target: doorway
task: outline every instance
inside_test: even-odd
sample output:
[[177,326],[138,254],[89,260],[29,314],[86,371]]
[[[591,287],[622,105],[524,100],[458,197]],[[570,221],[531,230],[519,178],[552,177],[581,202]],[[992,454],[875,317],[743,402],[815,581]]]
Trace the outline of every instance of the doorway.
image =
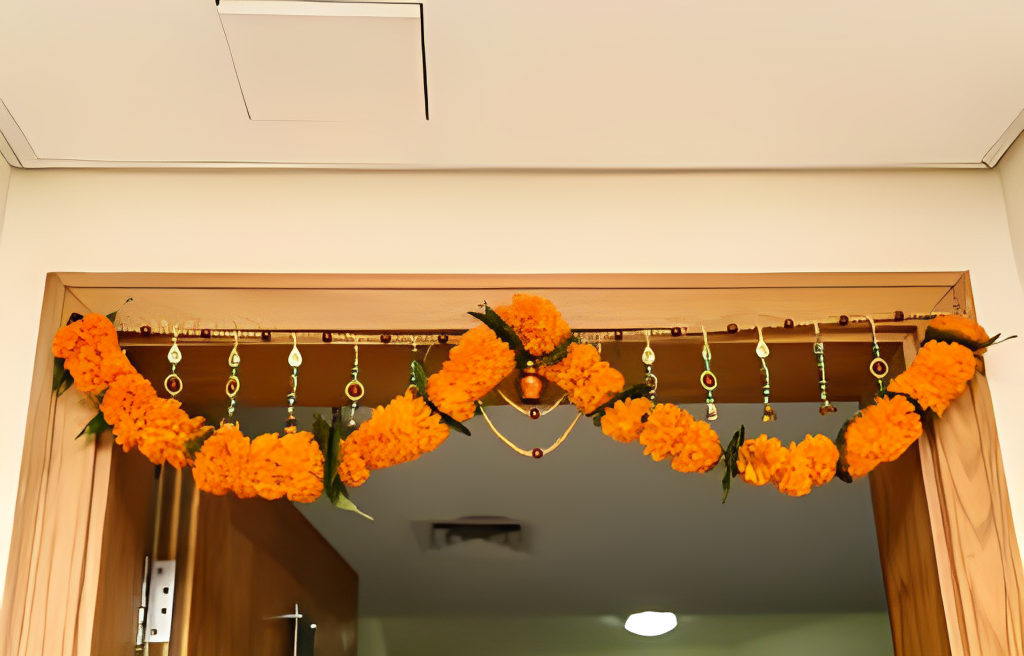
[[[379,473],[353,501],[387,509],[387,518],[366,526],[354,514],[328,520],[317,504],[304,509],[312,539],[365,572],[359,643],[422,631],[444,625],[423,612],[423,590],[452,597],[446,610],[453,619],[494,602],[497,615],[518,618],[551,637],[551,615],[609,623],[608,599],[619,596],[623,607],[680,603],[677,613],[694,632],[715,634],[734,612],[759,614],[764,625],[782,626],[773,608],[792,619],[808,609],[833,611],[868,623],[884,620],[877,582],[884,581],[894,653],[1019,653],[1019,563],[993,425],[967,419],[991,416],[982,377],[938,436],[929,434],[904,458],[871,474],[871,483],[823,488],[807,499],[792,500],[741,487],[723,508],[712,496],[715,476],[680,476],[581,426],[560,452],[538,462],[516,458],[481,428],[416,462]],[[54,274],[49,282],[47,320],[54,331],[73,311],[109,311],[131,296],[121,338],[136,366],[151,379],[166,367],[169,320],[188,326],[192,371],[181,371],[195,397],[222,400],[225,356],[234,325],[252,334],[247,362],[266,373],[288,348],[286,333],[305,330],[303,386],[306,410],[336,406],[351,357],[343,343],[313,343],[323,332],[462,331],[473,324],[461,313],[483,300],[502,301],[516,291],[531,290],[550,296],[580,330],[686,328],[655,343],[665,380],[659,393],[666,402],[700,403],[696,376],[685,376],[700,360],[695,326],[722,332],[715,357],[735,383],[721,397],[723,440],[740,422],[757,431],[757,418],[743,419],[761,389],[750,327],[795,325],[767,332],[780,367],[771,372],[781,423],[787,415],[810,427],[806,402],[817,394],[808,321],[892,312],[893,321],[880,323],[879,342],[895,371],[913,356],[919,328],[913,317],[971,307],[969,277],[962,273],[699,276],[194,276]],[[93,654],[108,634],[122,636],[137,616],[118,611],[123,627],[98,611],[106,601],[130,610],[141,594],[141,562],[115,595],[110,589],[111,562],[130,572],[130,552],[168,550],[185,555],[214,530],[201,528],[217,503],[189,493],[187,478],[166,472],[157,480],[151,467],[122,467],[133,454],[114,454],[102,437],[88,446],[65,438],[90,418],[82,407],[38,393],[27,441],[19,515],[4,608],[8,653],[44,653],[32,649],[55,644]],[[479,513],[521,521],[524,549],[497,546],[482,557],[510,563],[502,581],[462,574],[486,589],[485,601],[467,607],[466,590],[431,579],[403,588],[403,563],[450,559],[452,551],[425,549],[418,535],[423,523],[463,519]],[[850,411],[871,393],[861,365],[871,361],[865,332],[835,328],[827,331],[832,397]],[[407,380],[409,349],[381,345],[367,366],[368,406],[396,394]],[[257,390],[244,404],[254,426],[283,405],[288,381],[248,386]],[[725,562],[757,562],[758,553],[789,564],[786,577],[751,579],[739,568],[719,570]],[[966,533],[984,522],[997,520],[983,538],[999,557],[982,567],[964,555]],[[647,540],[653,544],[649,561],[630,569],[629,560],[600,568],[606,550]],[[608,355],[629,379],[640,375],[638,340],[608,344]],[[871,497],[878,550],[858,567],[835,567],[829,555],[844,563],[870,543]],[[441,503],[450,487],[429,485],[440,478],[479,501],[478,509]],[[576,530],[557,530],[564,503],[589,510]],[[143,520],[149,506],[140,488],[174,502],[177,509]],[[556,412],[516,435],[531,443],[560,418]],[[982,481],[954,465],[973,456],[990,464]],[[530,576],[556,582],[553,595],[531,595]],[[200,582],[203,568],[186,558],[178,576]],[[39,616],[40,604],[64,594],[62,611]],[[614,476],[621,460],[623,482],[650,487],[635,498]],[[43,390],[49,373],[42,355],[33,385]],[[185,614],[175,609],[177,631],[198,631]],[[777,527],[804,545],[769,541]],[[685,547],[694,547],[690,564],[670,562]],[[529,549],[544,549],[554,560],[536,564]],[[840,590],[828,596],[823,576],[836,576]],[[971,594],[971,590],[1003,590],[1002,600]],[[234,525],[230,507],[211,526]],[[336,620],[343,625],[355,615],[355,602]],[[629,585],[644,580],[652,602]],[[395,556],[371,562],[359,550]],[[59,479],[47,476],[56,458],[63,470]],[[513,426],[519,418],[498,413],[495,420]],[[426,568],[428,578],[444,574],[443,566]],[[230,623],[206,629],[227,636]],[[57,501],[72,491],[80,492],[73,503]],[[260,540],[239,527],[251,547]],[[358,545],[345,539],[366,532]],[[415,505],[434,498],[434,508]],[[295,562],[279,552],[276,562]]]

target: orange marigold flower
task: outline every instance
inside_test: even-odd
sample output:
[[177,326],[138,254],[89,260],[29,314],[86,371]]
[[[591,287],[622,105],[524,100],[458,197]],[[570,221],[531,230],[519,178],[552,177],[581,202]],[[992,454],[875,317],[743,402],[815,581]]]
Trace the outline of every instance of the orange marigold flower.
[[[928,328],[947,333],[969,342],[980,344],[987,343],[991,339],[984,328],[970,318],[958,315],[941,315],[936,317],[929,323]],[[979,353],[985,350],[981,349]]]
[[396,397],[386,406],[377,406],[369,419],[365,421],[344,441],[338,471],[340,477],[347,486],[356,487],[363,484],[369,476],[369,471],[407,462],[437,448],[448,436],[450,430],[419,396],[408,391],[402,396]]
[[495,312],[514,330],[522,341],[526,351],[535,356],[540,356],[549,353],[571,336],[571,329],[557,308],[550,300],[530,294],[515,294],[510,305],[495,308]]
[[261,497],[268,500],[273,500],[281,498],[287,493],[288,478],[288,472],[278,466],[278,459],[276,451],[280,448],[280,439],[278,433],[262,434],[251,441],[250,447],[249,460],[247,471],[247,478],[254,491]]
[[52,351],[55,357],[64,358],[64,368],[71,372],[77,388],[84,393],[99,392],[105,389],[118,377],[136,372],[119,346],[116,330],[112,324],[105,316],[93,313],[60,329],[55,336],[52,346]]
[[285,472],[285,493],[288,500],[301,503],[311,503],[320,497],[323,491],[324,465],[324,457],[312,433],[305,431],[286,434],[282,437],[274,454],[278,467]]
[[784,462],[777,468],[773,481],[780,491],[794,497],[804,496],[809,493],[812,487],[822,485],[833,479],[839,455],[838,449],[830,439],[822,435],[808,435],[799,444],[792,442],[787,450]]
[[594,346],[589,344],[573,344],[569,347],[566,357],[556,364],[539,368],[539,374],[556,384],[568,393],[569,400],[584,414],[590,414],[624,389],[625,380],[621,373],[602,360],[600,354]]
[[604,434],[618,441],[628,443],[636,441],[639,437],[645,420],[653,405],[652,401],[645,397],[640,398],[620,400],[607,409],[601,420],[601,426]]
[[216,495],[223,495],[230,491],[235,493],[239,498],[250,498],[256,496],[256,491],[249,482],[248,471],[250,440],[240,431],[237,423],[224,423],[203,444],[196,456],[192,471],[198,489]]
[[180,402],[173,399],[155,398],[145,411],[142,425],[138,433],[138,450],[154,464],[167,463],[179,470],[188,463],[185,448],[186,442],[204,433],[204,417],[192,418],[182,410]]
[[968,348],[959,344],[950,344],[945,342],[931,341],[924,344],[908,369],[890,382],[888,392],[905,394],[914,399],[923,408],[932,410],[941,417],[946,408],[963,392],[975,373],[975,360],[973,352]]
[[449,358],[442,366],[442,370],[428,378],[427,395],[438,409],[458,421],[465,421],[475,414],[475,403],[512,372],[515,367],[515,354],[489,327],[479,326],[465,333],[456,346],[451,350]]
[[151,383],[140,374],[136,373],[122,376],[113,381],[104,395],[100,408],[107,423],[111,425],[116,443],[122,446],[126,453],[137,446],[151,406],[158,398],[156,392]]
[[644,453],[656,461],[672,456],[672,468],[681,472],[706,472],[716,465],[721,456],[721,446],[717,433],[705,422],[696,420],[687,412],[672,404],[658,404],[651,410],[640,434],[639,441],[646,447]]
[[880,398],[872,405],[861,411],[848,425],[845,432],[845,457],[849,474],[856,479],[866,475],[881,463],[894,461],[904,453],[910,445],[922,435],[923,429],[921,419],[910,402],[901,395],[890,398]]
[[761,486],[773,480],[777,470],[785,461],[788,451],[777,438],[768,436],[764,434],[753,440],[748,440],[741,445],[738,452],[737,468],[744,481],[757,486]]

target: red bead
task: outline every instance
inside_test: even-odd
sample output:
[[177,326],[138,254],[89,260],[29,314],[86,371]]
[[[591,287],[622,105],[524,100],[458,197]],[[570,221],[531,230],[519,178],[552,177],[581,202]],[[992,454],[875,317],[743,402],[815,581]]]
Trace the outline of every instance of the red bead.
[[449,336],[444,334],[442,334],[438,336],[438,343],[444,345],[442,344],[447,344],[449,340]]
[[886,368],[884,362],[876,361],[873,365],[874,372],[880,375],[884,373]]
[[362,385],[355,383],[350,383],[347,388],[347,394],[351,397],[357,396],[362,393]]
[[540,416],[540,410],[536,408],[534,408],[530,410],[529,415],[531,419],[538,419]]
[[167,386],[170,391],[175,392],[180,389],[180,384],[179,379],[173,378],[168,381]]
[[847,326],[849,323],[849,317],[846,315],[841,315],[839,318],[839,325],[842,326]]
[[209,329],[202,329],[201,332],[201,337],[204,338],[210,338],[211,336],[211,330]]
[[894,320],[897,321],[902,321],[906,318],[903,311],[895,311],[894,314]]
[[236,392],[238,388],[238,383],[234,380],[230,380],[227,387],[228,393],[232,394]]
[[730,333],[736,333],[738,332],[738,328],[737,324],[733,323],[729,323],[727,327],[727,332]]
[[702,377],[702,381],[705,387],[713,387],[716,382],[715,377],[711,374],[706,374]]
[[146,325],[140,328],[140,331],[143,336],[147,336],[151,335],[152,330],[150,326]]
[[542,449],[538,448],[534,448],[532,451],[532,457],[536,459],[540,459],[544,454]]
[[788,329],[794,328],[795,324],[793,319],[786,319],[784,322],[784,327]]
[[672,327],[670,332],[673,337],[678,337],[682,335],[682,329],[679,327]]
[[331,333],[329,332],[324,332],[322,335],[322,341],[326,343],[331,343],[333,338]]
[[385,344],[391,343],[390,342],[392,338],[390,334],[382,334],[380,337],[380,341]]

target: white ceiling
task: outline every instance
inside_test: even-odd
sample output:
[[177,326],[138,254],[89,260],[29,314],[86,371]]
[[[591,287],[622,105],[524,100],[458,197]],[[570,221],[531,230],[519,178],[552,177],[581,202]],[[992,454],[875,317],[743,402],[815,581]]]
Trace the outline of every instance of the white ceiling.
[[[410,463],[374,472],[366,485],[352,491],[353,500],[376,520],[371,522],[322,501],[299,509],[360,574],[360,616],[409,617],[625,616],[639,609],[662,609],[688,615],[771,613],[884,612],[886,607],[867,480],[848,485],[837,481],[797,500],[781,495],[773,487],[757,488],[737,483],[727,504],[721,504],[721,469],[705,475],[681,474],[642,455],[642,446],[617,443],[583,420],[562,447],[538,461],[520,456],[504,446],[478,418],[469,421],[473,436],[452,435],[438,450]],[[470,516],[505,516],[524,523],[525,553],[477,541],[438,551],[422,551],[413,524]],[[571,421],[572,409],[560,409],[534,422],[505,406],[492,410],[496,423],[524,448],[549,445]],[[784,440],[800,440],[808,430],[834,436],[845,419],[856,411],[856,404],[841,404],[841,412],[823,419],[814,404],[777,404],[779,418],[771,430]],[[742,422],[755,432],[761,429],[759,404],[723,405],[717,427],[725,441]],[[278,430],[281,409],[243,408],[239,416],[246,431]]]
[[[1018,0],[980,0],[970,3],[930,0],[821,2],[817,0],[706,2],[659,0],[600,2],[577,0],[423,0],[423,14],[430,120],[396,111],[338,121],[252,121],[247,111],[214,0],[2,0],[0,10],[0,127],[21,166],[229,165],[388,167],[759,168],[991,165],[1021,129],[1024,5]],[[330,71],[332,62],[316,61]]]

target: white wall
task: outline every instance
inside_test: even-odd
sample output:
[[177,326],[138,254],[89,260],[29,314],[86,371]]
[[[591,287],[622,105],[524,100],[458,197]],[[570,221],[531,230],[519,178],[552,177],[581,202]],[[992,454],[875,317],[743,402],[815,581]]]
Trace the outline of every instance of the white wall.
[[[994,331],[1024,332],[1024,305],[1012,250],[999,172],[989,171],[644,174],[506,173],[452,173],[23,171],[14,170],[0,254],[0,294],[5,320],[0,322],[0,411],[5,422],[0,469],[0,571],[4,573],[17,484],[35,342],[45,274],[54,271],[360,272],[702,272],[971,270],[981,320]],[[1024,395],[1024,338],[1000,346],[991,353],[989,367],[1013,507],[1024,509],[1024,445],[1014,407]]]

